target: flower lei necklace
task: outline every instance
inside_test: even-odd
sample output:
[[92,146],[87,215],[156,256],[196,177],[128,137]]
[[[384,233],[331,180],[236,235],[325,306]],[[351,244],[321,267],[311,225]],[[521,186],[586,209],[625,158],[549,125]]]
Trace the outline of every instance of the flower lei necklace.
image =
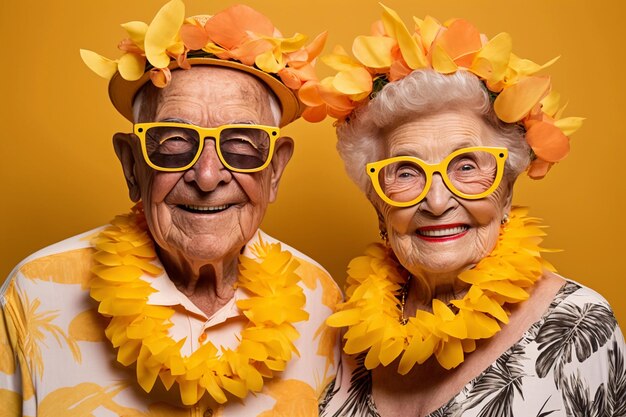
[[97,251],[94,256],[96,264],[91,270],[95,275],[90,284],[92,298],[99,302],[99,313],[112,318],[105,331],[106,336],[118,350],[117,361],[126,366],[136,363],[137,380],[146,393],[151,391],[158,376],[167,390],[177,381],[183,404],[194,405],[206,392],[219,403],[227,402],[225,391],[243,399],[250,391],[261,391],[265,378],[271,378],[274,371],[283,371],[293,352],[299,354],[292,342],[300,336],[293,323],[309,319],[307,314],[303,309],[306,299],[299,285],[300,277],[294,273],[299,264],[289,252],[281,250],[280,244],[271,244],[261,241],[252,248],[259,261],[240,255],[239,277],[236,285],[246,290],[250,298],[237,301],[237,306],[249,320],[241,333],[239,346],[234,350],[222,348],[221,356],[211,341],[204,343],[189,356],[183,356],[180,351],[185,339],[174,341],[168,334],[174,309],[166,306],[148,305],[148,296],[155,291],[147,280],[140,278],[145,274],[156,276],[163,270],[152,263],[156,256],[152,240],[148,234],[142,209],[138,204],[130,214],[115,217],[111,225],[98,234],[92,241]]
[[498,240],[493,251],[473,268],[462,272],[458,277],[461,281],[471,284],[468,292],[462,299],[450,301],[457,311],[452,311],[445,303],[434,298],[432,302],[432,313],[420,310],[404,324],[399,300],[404,284],[408,278],[408,273],[397,261],[390,250],[381,244],[373,244],[368,247],[365,254],[352,260],[349,264],[346,293],[347,301],[340,305],[340,310],[327,319],[327,324],[333,327],[349,327],[344,336],[344,352],[350,355],[368,351],[364,362],[366,369],[373,369],[380,364],[386,366],[402,354],[397,371],[404,376],[417,364],[421,364],[434,354],[438,362],[446,369],[454,368],[464,361],[464,354],[475,350],[477,340],[491,337],[501,329],[499,323],[508,323],[510,313],[504,304],[520,303],[529,297],[527,290],[541,277],[543,268],[553,270],[552,266],[542,258],[540,253],[548,251],[538,246],[544,234],[537,218],[526,217],[527,209],[514,208],[507,223],[502,226]]

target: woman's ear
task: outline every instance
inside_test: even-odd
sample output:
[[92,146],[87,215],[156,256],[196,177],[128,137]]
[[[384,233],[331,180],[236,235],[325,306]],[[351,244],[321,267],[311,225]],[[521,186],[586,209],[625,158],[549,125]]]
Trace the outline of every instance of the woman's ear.
[[293,154],[295,145],[293,139],[289,137],[281,137],[276,142],[273,157],[269,169],[271,169],[270,197],[269,201],[274,202],[277,196],[279,183],[283,173],[287,165]]
[[137,202],[140,200],[141,196],[140,188],[135,173],[136,158],[133,149],[133,135],[129,133],[116,133],[113,137],[113,146],[116,154],[122,166],[123,171],[129,191],[129,196],[132,202]]

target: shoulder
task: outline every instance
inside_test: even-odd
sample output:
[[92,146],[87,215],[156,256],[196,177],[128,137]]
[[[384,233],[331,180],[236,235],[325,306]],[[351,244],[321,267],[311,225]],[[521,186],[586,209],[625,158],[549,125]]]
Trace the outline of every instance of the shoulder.
[[590,308],[594,306],[600,307],[609,311],[610,311],[613,316],[613,311],[608,301],[600,294],[594,290],[576,281],[566,278],[565,279],[565,283],[555,298],[556,307],[562,307],[573,306]]
[[39,250],[28,256],[16,265],[5,281],[0,292],[0,296],[4,296],[9,286],[17,282],[23,284],[28,281],[38,280],[65,283],[82,283],[86,278],[92,263],[93,248],[90,242],[91,238],[104,228],[100,227],[55,243]]

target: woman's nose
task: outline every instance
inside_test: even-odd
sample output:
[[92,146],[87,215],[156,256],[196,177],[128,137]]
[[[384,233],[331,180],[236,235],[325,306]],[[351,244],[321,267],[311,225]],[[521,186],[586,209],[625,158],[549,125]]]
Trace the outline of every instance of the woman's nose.
[[426,196],[419,205],[420,211],[425,211],[430,213],[435,216],[440,216],[446,212],[454,206],[455,200],[453,195],[445,184],[440,174],[436,173],[433,176],[430,188]]
[[203,149],[199,158],[193,166],[185,172],[185,180],[191,182],[195,182],[202,191],[212,191],[222,182],[229,182],[232,178],[232,173],[224,167],[216,151],[215,140],[206,138]]

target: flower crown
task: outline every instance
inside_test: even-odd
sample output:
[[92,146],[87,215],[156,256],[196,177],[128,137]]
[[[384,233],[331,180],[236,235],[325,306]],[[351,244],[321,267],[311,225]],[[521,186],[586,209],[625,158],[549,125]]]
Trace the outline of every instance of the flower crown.
[[[300,116],[302,104],[297,101],[297,92],[306,81],[316,79],[314,67],[315,59],[323,49],[327,36],[326,31],[320,34],[306,47],[307,36],[298,33],[288,38],[283,37],[266,16],[245,5],[234,5],[212,16],[205,15],[185,18],[185,7],[182,0],[171,0],[159,10],[150,24],[134,21],[122,24],[128,35],[117,47],[125,53],[114,61],[89,50],[80,49],[81,56],[86,65],[98,75],[111,80],[110,89],[111,100],[122,114],[132,121],[132,99],[137,90],[150,79],[156,87],[165,88],[171,80],[171,68],[191,69],[192,64],[206,64],[233,67],[253,74],[265,81],[278,96],[284,108],[285,101],[277,89],[287,89],[296,104],[296,113],[287,123]],[[131,103],[121,103],[112,92],[114,82],[132,86],[130,98],[123,98]]]
[[553,164],[565,158],[569,151],[569,136],[582,125],[583,118],[575,117],[561,118],[565,106],[559,107],[559,95],[552,91],[550,77],[534,75],[554,63],[558,57],[542,65],[518,57],[512,53],[512,41],[509,34],[501,33],[489,39],[466,20],[454,19],[442,24],[430,16],[420,19],[414,17],[415,31],[411,33],[394,10],[383,6],[382,20],[373,23],[371,36],[357,36],[353,42],[352,51],[355,58],[350,57],[341,47],[336,47],[332,54],[321,58],[328,65],[337,71],[336,75],[318,81],[310,79],[299,91],[300,99],[309,107],[302,116],[309,121],[321,121],[327,114],[341,122],[358,107],[367,103],[388,83],[402,79],[414,70],[430,69],[446,75],[460,70],[467,71],[481,79],[492,97],[494,110],[498,118],[507,123],[521,123],[526,131],[526,139],[533,152],[533,160],[528,170],[528,176],[536,179],[543,178]]

